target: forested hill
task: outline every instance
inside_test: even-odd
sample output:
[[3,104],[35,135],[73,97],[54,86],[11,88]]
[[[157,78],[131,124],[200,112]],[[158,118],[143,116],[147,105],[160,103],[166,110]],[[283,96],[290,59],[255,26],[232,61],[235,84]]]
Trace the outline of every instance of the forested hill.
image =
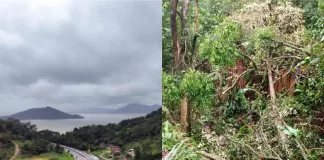
[[1,118],[4,119],[10,118],[22,120],[43,119],[49,120],[56,119],[81,119],[85,118],[79,115],[74,115],[68,114],[54,108],[47,106],[48,107],[38,108],[34,108],[23,111],[9,116],[3,117]]
[[92,149],[90,150],[95,150],[99,149],[100,143],[105,145],[112,144],[121,146],[123,150],[130,148],[134,148],[139,159],[161,159],[161,125],[162,121],[161,116],[162,110],[161,108],[156,111],[154,111],[147,115],[142,117],[135,118],[124,120],[117,124],[97,125],[85,126],[80,128],[76,128],[72,131],[62,135],[54,134],[50,131],[41,131],[40,134],[46,139],[50,141],[55,142],[76,148],[83,150]]

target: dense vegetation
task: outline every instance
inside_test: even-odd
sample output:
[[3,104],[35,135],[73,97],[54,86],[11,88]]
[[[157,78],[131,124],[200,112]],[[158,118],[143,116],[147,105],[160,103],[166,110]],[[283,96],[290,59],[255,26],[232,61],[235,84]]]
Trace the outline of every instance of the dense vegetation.
[[[50,136],[51,134],[47,134],[43,137],[49,137],[52,142],[55,142],[83,150],[91,149],[92,150],[96,150],[100,149],[100,144],[102,143],[106,145],[111,144],[117,145],[122,147],[122,151],[126,151],[128,149],[133,148],[136,152],[137,159],[157,159],[161,158],[161,119],[161,115],[162,111],[160,109],[142,117],[134,118],[132,119],[124,120],[117,124],[97,125],[88,126],[77,128],[75,128],[72,132],[68,132],[60,136]],[[43,131],[44,134],[46,131]]]
[[163,90],[163,112],[162,145],[164,159],[259,159],[320,159],[324,154],[324,100],[324,4],[324,0],[193,0],[163,0],[163,78],[162,82]]
[[22,156],[25,157],[31,157],[35,155],[42,155],[45,153],[56,153],[63,154],[64,149],[56,145],[52,145],[52,143],[62,144],[82,150],[89,150],[93,151],[101,149],[101,143],[106,145],[111,144],[117,145],[122,147],[122,151],[126,151],[131,148],[134,148],[136,155],[136,159],[161,159],[161,142],[161,115],[162,111],[160,109],[145,116],[131,119],[124,120],[117,124],[97,125],[86,126],[74,129],[73,131],[62,134],[48,130],[37,131],[36,126],[29,123],[22,123],[17,119],[0,120],[0,135],[9,137],[10,139],[5,141],[0,137],[0,141],[3,145],[2,148],[8,148],[9,152],[5,154],[2,151],[0,156],[13,156],[14,146],[11,140],[15,140],[15,142],[19,144]]
[[10,158],[14,153],[15,147],[14,145],[11,141],[11,139],[10,135],[6,134],[1,134],[0,137],[0,159],[10,159]]
[[35,156],[29,157],[31,158],[25,158],[20,156],[13,159],[14,160],[74,160],[74,157],[70,154],[67,152],[65,152],[61,154],[53,152],[49,153],[46,153]]
[[22,123],[18,120],[14,119],[9,119],[7,120],[0,120],[0,143],[5,144],[0,148],[4,149],[1,152],[0,156],[5,157],[7,157],[2,159],[10,159],[11,156],[13,156],[15,150],[14,143],[11,141],[14,141],[19,144],[22,157],[30,157],[41,154],[51,152],[62,154],[64,150],[63,148],[58,146],[54,147],[51,143],[52,142],[48,141],[41,136],[36,130],[36,126],[29,123]]

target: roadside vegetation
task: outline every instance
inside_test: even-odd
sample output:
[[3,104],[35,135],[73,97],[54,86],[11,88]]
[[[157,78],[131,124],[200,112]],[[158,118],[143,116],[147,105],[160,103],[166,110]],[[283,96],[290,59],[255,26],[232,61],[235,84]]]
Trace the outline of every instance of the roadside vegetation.
[[319,159],[324,158],[324,100],[324,0],[318,0],[188,0],[163,0],[163,28],[162,32],[163,42],[163,74],[162,79],[163,95],[163,117],[162,140],[163,156],[165,160],[181,159],[213,159],[217,160],[224,159]]
[[68,132],[60,137],[52,136],[51,132],[47,131],[46,136],[49,140],[53,142],[62,144],[83,150],[87,150],[89,149],[92,151],[100,150],[104,148],[108,147],[108,144],[116,145],[121,147],[121,152],[126,155],[128,150],[132,148],[135,150],[135,159],[160,159],[162,154],[161,147],[161,116],[162,110],[160,109],[145,116],[141,117],[124,120],[117,124],[98,125],[94,125],[77,128],[75,128],[72,132]]
[[29,158],[19,156],[13,160],[74,160],[73,156],[70,154],[66,152],[61,153],[49,152],[51,153],[47,153],[41,154],[37,156],[27,157]]
[[112,157],[112,154],[109,149],[105,149],[101,150],[97,150],[90,153],[98,157],[106,159],[112,159],[109,157]]

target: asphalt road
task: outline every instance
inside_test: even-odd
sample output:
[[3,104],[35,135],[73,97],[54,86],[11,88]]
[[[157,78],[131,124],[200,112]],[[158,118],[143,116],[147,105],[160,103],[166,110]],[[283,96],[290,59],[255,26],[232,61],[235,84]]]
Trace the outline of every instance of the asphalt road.
[[71,155],[72,154],[75,160],[99,160],[99,158],[93,155],[87,153],[83,151],[81,151],[77,149],[62,145],[59,146],[63,147],[66,151],[67,149]]

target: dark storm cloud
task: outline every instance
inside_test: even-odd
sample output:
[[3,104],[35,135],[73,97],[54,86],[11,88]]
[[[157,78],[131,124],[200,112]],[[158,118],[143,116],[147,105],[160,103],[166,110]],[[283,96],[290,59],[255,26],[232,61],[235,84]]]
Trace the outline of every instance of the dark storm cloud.
[[161,2],[157,1],[75,1],[51,1],[46,3],[41,1],[9,1],[5,4],[0,6],[0,50],[0,66],[2,70],[0,74],[0,100],[5,111],[17,111],[33,107],[41,107],[45,105],[51,105],[60,109],[69,110],[78,107],[115,107],[123,104],[136,102],[150,104],[161,103]]

